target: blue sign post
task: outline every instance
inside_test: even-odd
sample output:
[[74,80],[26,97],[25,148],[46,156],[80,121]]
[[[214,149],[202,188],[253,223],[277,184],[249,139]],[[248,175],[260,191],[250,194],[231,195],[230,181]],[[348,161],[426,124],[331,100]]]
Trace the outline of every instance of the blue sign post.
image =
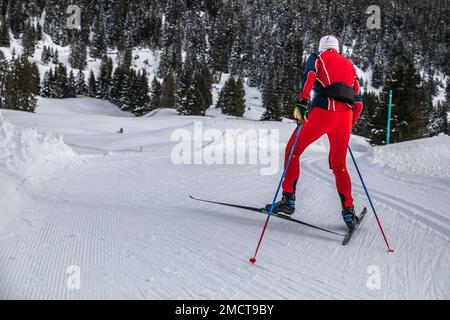
[[387,123],[387,130],[386,145],[388,145],[390,144],[391,126],[392,105],[392,98],[393,94],[392,90],[390,90],[389,95],[388,116]]

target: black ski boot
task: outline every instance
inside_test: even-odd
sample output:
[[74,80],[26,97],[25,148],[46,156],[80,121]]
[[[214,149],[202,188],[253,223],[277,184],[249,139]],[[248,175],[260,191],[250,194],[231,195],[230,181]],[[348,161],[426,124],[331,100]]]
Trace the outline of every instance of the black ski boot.
[[[295,212],[295,195],[290,193],[284,192],[283,193],[282,200],[276,203],[275,204],[272,213],[278,213],[282,214],[291,215]],[[269,212],[271,207],[271,203],[265,206],[267,212]]]
[[358,223],[359,223],[359,220],[355,213],[354,208],[353,206],[349,207],[343,207],[342,214],[344,220],[350,232],[354,232],[353,231]]

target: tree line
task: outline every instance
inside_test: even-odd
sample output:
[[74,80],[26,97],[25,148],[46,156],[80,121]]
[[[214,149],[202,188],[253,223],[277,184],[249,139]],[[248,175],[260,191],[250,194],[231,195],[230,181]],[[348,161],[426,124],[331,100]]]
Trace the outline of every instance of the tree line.
[[[431,103],[438,96],[438,89],[449,85],[437,81],[439,75],[450,76],[448,33],[445,22],[449,14],[449,6],[443,6],[440,0],[395,2],[384,0],[377,1],[382,13],[381,29],[366,30],[367,2],[362,0],[309,1],[279,0],[222,0],[196,1],[186,0],[136,1],[114,0],[110,1],[26,0],[0,0],[0,46],[10,46],[10,34],[16,38],[22,38],[23,56],[33,56],[35,43],[41,39],[44,31],[56,44],[71,47],[69,63],[77,71],[69,72],[58,62],[58,52],[48,48],[44,49],[41,59],[44,64],[52,64],[51,71],[43,76],[41,95],[53,97],[66,97],[84,93],[90,96],[110,100],[121,108],[139,115],[158,107],[175,107],[180,114],[194,114],[203,115],[211,103],[210,90],[212,83],[217,82],[223,73],[230,74],[235,84],[228,84],[218,102],[224,113],[238,115],[242,114],[241,84],[244,78],[247,85],[259,88],[263,92],[264,120],[276,120],[291,116],[293,103],[300,86],[304,61],[308,53],[316,51],[319,38],[325,34],[335,34],[340,38],[342,52],[364,71],[371,71],[370,83],[362,83],[366,88],[370,85],[382,91],[376,95],[365,90],[366,108],[356,130],[378,144],[382,143],[387,90],[394,89],[394,138],[402,140],[446,132],[448,103]],[[148,47],[161,54],[161,60],[157,76],[150,82],[145,72],[131,67],[129,52],[138,47]],[[69,3],[79,5],[82,13],[80,29],[67,29],[65,11]],[[86,71],[87,57],[103,60],[99,74]],[[112,68],[107,54],[111,49],[120,53],[117,68]],[[222,101],[237,101],[235,108]],[[87,80],[83,81],[84,72],[90,73]],[[39,23],[45,9],[44,24]],[[409,119],[408,114],[416,114],[416,119]],[[398,82],[409,86],[408,90],[400,86]],[[427,27],[417,29],[417,23]],[[408,99],[410,93],[414,95],[415,99]]]

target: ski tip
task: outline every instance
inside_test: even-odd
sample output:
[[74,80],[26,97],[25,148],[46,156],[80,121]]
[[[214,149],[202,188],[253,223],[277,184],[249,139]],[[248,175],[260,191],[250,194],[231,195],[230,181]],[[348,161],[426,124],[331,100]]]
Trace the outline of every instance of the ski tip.
[[196,199],[191,195],[188,196],[192,199]]
[[394,250],[390,248],[388,251],[388,253],[394,253]]
[[256,263],[256,259],[257,258],[253,257],[249,259],[249,261],[251,264],[255,264]]

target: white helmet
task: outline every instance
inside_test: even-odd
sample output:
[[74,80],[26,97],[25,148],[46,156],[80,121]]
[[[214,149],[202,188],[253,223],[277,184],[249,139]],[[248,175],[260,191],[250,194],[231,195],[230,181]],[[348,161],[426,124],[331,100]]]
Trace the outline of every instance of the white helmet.
[[339,42],[337,38],[331,35],[328,35],[321,38],[319,46],[319,52],[321,52],[330,49],[335,49],[338,53],[339,51]]

